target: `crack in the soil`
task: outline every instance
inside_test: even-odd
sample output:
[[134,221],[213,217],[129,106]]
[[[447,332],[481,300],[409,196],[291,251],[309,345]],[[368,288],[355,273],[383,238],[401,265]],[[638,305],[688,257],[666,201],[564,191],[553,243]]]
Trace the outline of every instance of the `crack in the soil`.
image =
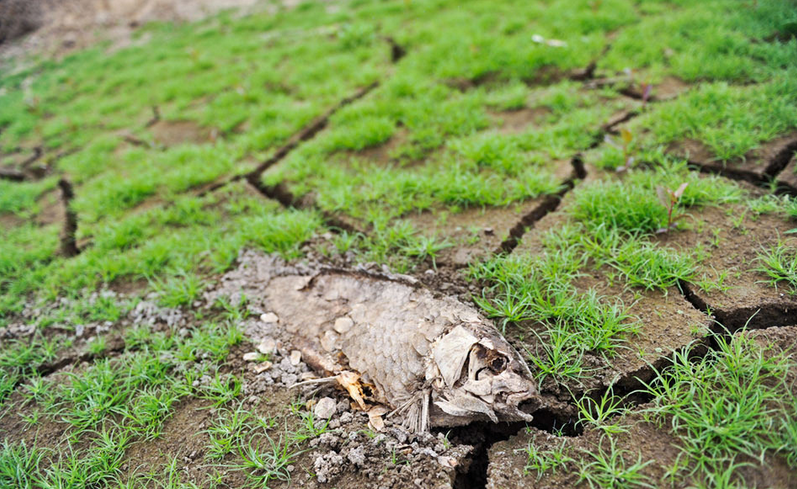
[[403,58],[407,55],[407,50],[397,42],[390,36],[385,36],[384,39],[387,42],[391,49],[391,62],[395,64],[399,62]]
[[713,325],[711,329],[714,334],[728,337],[743,329],[763,329],[771,327],[797,326],[797,312],[787,304],[768,304],[760,306],[745,307],[728,310],[713,307],[704,300],[696,293],[694,285],[686,282],[681,282],[680,287],[682,288],[685,299],[697,309],[707,314],[710,312],[713,316]]
[[264,161],[254,169],[245,175],[247,179],[259,177],[264,171],[286,157],[289,153],[295,149],[302,143],[313,138],[322,130],[326,127],[330,118],[337,112],[346,106],[366,96],[373,90],[379,86],[380,81],[375,81],[370,84],[357,90],[355,93],[343,99],[320,116],[315,119],[294,136],[271,157]]
[[64,157],[75,153],[78,149],[71,149],[63,151],[57,154],[46,163],[39,165],[34,165],[34,163],[43,157],[45,153],[41,145],[33,148],[34,154],[19,164],[19,168],[0,168],[0,180],[6,180],[16,182],[38,181],[48,175],[54,167],[55,162]]
[[144,141],[131,134],[126,134],[123,136],[123,140],[128,143],[135,146],[142,147],[148,149],[153,149],[156,147],[152,144]]
[[0,168],[0,180],[6,180],[16,182],[21,182],[26,181],[27,177],[25,173],[19,170],[15,169],[10,169]]
[[302,143],[313,138],[326,127],[331,117],[344,107],[364,97],[380,85],[380,81],[375,81],[370,84],[359,89],[353,94],[341,100],[335,105],[313,120],[290,138],[287,143],[280,147],[274,154],[247,173],[238,175],[210,186],[198,195],[202,197],[227,185],[244,179],[250,182],[258,191],[262,186],[259,182],[261,175],[269,168],[281,161],[286,157]]
[[[736,333],[744,329],[756,329],[797,325],[797,316],[781,308],[754,308],[734,311],[723,318],[708,316],[707,304],[694,293],[692,285],[682,281],[678,286],[684,297],[693,307],[707,315],[713,322],[710,334],[655,360],[642,369],[619,378],[609,386],[585,394],[597,401],[608,392],[621,399],[619,407],[634,408],[652,401],[654,395],[642,390],[646,383],[655,382],[654,375],[658,372],[668,375],[663,371],[678,357],[685,354],[691,362],[703,359],[711,352],[719,349],[716,339],[718,335],[729,339]],[[471,461],[457,476],[453,488],[458,489],[486,488],[489,463],[489,451],[493,444],[517,436],[526,426],[526,422],[495,425],[484,423],[472,424],[452,431],[457,441],[474,445],[475,451]],[[537,410],[530,425],[547,432],[579,437],[583,431],[577,423],[577,413],[567,413],[559,408]],[[563,404],[574,409],[575,403],[571,400]]]
[[63,229],[60,237],[61,251],[66,258],[77,256],[80,252],[76,240],[76,234],[78,225],[76,212],[72,208],[71,203],[74,198],[74,189],[72,183],[67,179],[62,177],[57,184],[60,187],[62,200],[65,211],[65,219]]
[[20,165],[21,168],[26,169],[31,165],[42,157],[44,153],[42,146],[36,146],[34,149],[34,154],[23,161]]
[[321,209],[313,202],[309,199],[299,199],[282,183],[272,186],[265,185],[260,181],[259,176],[247,175],[246,182],[254,188],[261,195],[269,199],[277,201],[284,207],[311,210],[318,212],[324,221],[331,229],[335,229],[349,233],[356,233],[365,234],[364,230],[357,228],[354,224],[347,222],[329,211]]
[[[696,168],[699,172],[709,174],[715,174],[735,180],[748,182],[761,187],[769,188],[773,181],[788,165],[791,159],[797,151],[797,138],[783,145],[770,159],[767,163],[763,172],[756,172],[752,170],[732,168],[722,163],[703,162],[703,161],[688,160],[689,166]],[[785,188],[780,191],[786,193],[791,193],[789,188]]]
[[559,416],[550,411],[539,410],[534,413],[534,419],[530,422],[504,422],[500,423],[478,422],[448,430],[448,438],[457,443],[474,446],[474,451],[464,465],[458,469],[452,485],[452,489],[484,489],[488,483],[489,451],[494,444],[505,441],[518,434],[529,426],[551,433],[560,433],[564,436],[572,437],[581,435],[583,430],[572,420],[562,422]]
[[150,118],[144,127],[149,128],[153,126],[158,123],[161,119],[160,111],[158,105],[153,105],[152,108],[153,115],[151,119]]
[[556,210],[566,194],[574,188],[578,180],[583,180],[587,175],[586,169],[584,163],[580,154],[576,154],[570,161],[572,168],[571,176],[563,182],[563,188],[555,194],[546,197],[541,204],[525,215],[513,226],[509,232],[509,236],[500,244],[493,254],[507,254],[512,252],[518,245],[521,239],[526,232],[534,227],[537,222],[550,213]]
[[35,368],[36,374],[41,377],[45,377],[57,372],[70,365],[77,365],[84,362],[89,362],[98,359],[103,359],[124,352],[126,347],[124,341],[120,339],[118,344],[106,349],[99,353],[85,352],[78,355],[68,356],[59,359],[53,362],[41,364]]

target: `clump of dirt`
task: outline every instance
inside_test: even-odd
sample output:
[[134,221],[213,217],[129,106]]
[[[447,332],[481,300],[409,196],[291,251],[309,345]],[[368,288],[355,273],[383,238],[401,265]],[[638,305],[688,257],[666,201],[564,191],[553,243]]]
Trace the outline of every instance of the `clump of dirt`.
[[745,180],[756,184],[765,183],[772,179],[786,167],[797,149],[797,133],[790,133],[768,142],[757,148],[750,151],[742,157],[735,158],[729,161],[720,161],[707,146],[700,142],[692,139],[687,139],[670,144],[668,152],[676,157],[688,160],[690,164],[698,167],[703,171],[721,174],[736,179]]
[[794,156],[785,168],[778,174],[777,181],[779,187],[785,190],[793,195],[797,195],[797,156]]

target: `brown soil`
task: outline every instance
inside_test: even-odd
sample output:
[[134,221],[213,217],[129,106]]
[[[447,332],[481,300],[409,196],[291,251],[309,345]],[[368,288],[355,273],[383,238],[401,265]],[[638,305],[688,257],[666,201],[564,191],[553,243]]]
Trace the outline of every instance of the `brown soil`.
[[[738,207],[697,209],[689,211],[690,217],[687,221],[691,229],[673,232],[659,236],[660,244],[684,250],[694,250],[701,246],[709,255],[700,265],[697,278],[704,276],[711,280],[717,280],[718,274],[728,272],[723,284],[728,290],[703,290],[694,284],[686,284],[688,297],[700,310],[708,308],[720,324],[733,331],[746,325],[755,329],[777,325],[793,325],[797,319],[797,297],[786,285],[776,288],[764,282],[767,278],[763,273],[754,271],[759,265],[757,255],[764,250],[772,248],[780,239],[788,244],[797,242],[797,238],[784,233],[794,227],[793,223],[772,215],[754,216],[742,206]],[[719,234],[715,247],[715,230]]]
[[364,160],[368,164],[374,164],[381,167],[387,167],[393,164],[399,163],[399,161],[395,156],[396,150],[407,144],[408,136],[408,131],[402,128],[396,131],[390,139],[382,144],[364,149],[360,151],[353,151],[347,152],[349,160],[354,159]]
[[10,229],[21,225],[27,221],[26,219],[20,217],[15,214],[11,213],[0,213],[0,228],[5,229]]
[[38,225],[43,226],[53,224],[57,224],[61,225],[65,220],[66,216],[66,211],[58,189],[46,193],[38,200],[42,210],[35,216],[35,221]]
[[218,137],[218,130],[201,127],[195,122],[186,120],[176,121],[169,121],[161,120],[152,125],[149,130],[151,131],[156,142],[161,146],[170,147],[185,144],[200,144],[215,141]]
[[756,183],[764,183],[773,178],[786,166],[797,148],[797,133],[790,133],[763,144],[762,146],[749,152],[742,158],[738,158],[728,161],[719,161],[711,150],[699,141],[688,139],[670,144],[669,153],[679,158],[687,159],[689,163],[699,168],[703,171],[722,174],[736,179],[740,179]]
[[430,211],[404,217],[425,235],[447,241],[451,246],[441,251],[436,262],[457,266],[463,266],[487,257],[501,249],[501,245],[507,240],[515,227],[525,216],[541,212],[550,205],[550,198],[541,197],[510,206],[504,207],[470,208],[457,213],[435,212]]
[[[27,402],[18,389],[7,398],[5,408],[10,407],[13,414],[0,417],[0,432],[4,437],[16,442],[24,441],[27,446],[45,446],[53,448],[61,446],[64,442],[71,429],[70,425],[63,421],[49,418],[43,414],[43,410],[35,402]],[[70,366],[58,373],[53,375],[53,379],[61,378],[66,381],[66,374],[74,369]],[[40,412],[38,422],[34,424],[27,424],[24,418],[30,418]]]
[[36,155],[35,150],[22,148],[18,148],[12,151],[4,153],[0,153],[0,168],[7,169],[20,169],[26,161],[30,160]]
[[499,132],[503,134],[519,134],[542,122],[551,114],[551,110],[546,107],[535,107],[533,108],[524,108],[516,110],[497,112],[491,114],[494,119],[496,119],[500,128]]

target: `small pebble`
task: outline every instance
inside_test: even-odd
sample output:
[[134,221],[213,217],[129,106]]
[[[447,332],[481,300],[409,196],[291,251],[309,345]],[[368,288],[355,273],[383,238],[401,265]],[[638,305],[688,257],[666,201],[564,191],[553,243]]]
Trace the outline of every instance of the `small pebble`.
[[453,457],[447,456],[441,456],[437,458],[437,462],[442,466],[448,468],[454,468],[458,465],[457,461]]
[[257,361],[260,357],[261,354],[258,352],[249,352],[243,355],[243,360],[249,362]]
[[301,352],[298,350],[292,350],[290,356],[290,361],[291,365],[296,366],[301,362],[302,356]]
[[338,333],[343,334],[349,331],[353,327],[354,323],[352,319],[348,317],[341,317],[336,319],[333,327]]
[[273,362],[266,361],[254,367],[255,374],[259,374],[271,368],[273,364],[271,363]]
[[265,323],[269,324],[270,323],[277,323],[279,320],[278,316],[274,313],[273,312],[269,312],[260,316],[260,320]]
[[277,345],[275,340],[271,338],[267,338],[260,342],[260,343],[257,347],[258,351],[263,354],[271,354],[275,353],[277,349]]
[[335,400],[329,397],[324,397],[318,401],[314,409],[314,414],[316,418],[323,419],[329,419],[335,414],[336,408],[336,404]]

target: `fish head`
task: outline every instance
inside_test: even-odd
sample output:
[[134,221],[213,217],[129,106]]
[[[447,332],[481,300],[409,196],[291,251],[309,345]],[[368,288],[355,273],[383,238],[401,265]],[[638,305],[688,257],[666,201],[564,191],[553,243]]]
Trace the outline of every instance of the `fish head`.
[[529,413],[538,406],[538,388],[527,365],[514,348],[495,331],[480,325],[459,325],[438,340],[433,349],[434,362],[442,380],[442,385],[433,404],[450,416],[475,419],[486,417],[493,421],[529,421],[533,418]]

